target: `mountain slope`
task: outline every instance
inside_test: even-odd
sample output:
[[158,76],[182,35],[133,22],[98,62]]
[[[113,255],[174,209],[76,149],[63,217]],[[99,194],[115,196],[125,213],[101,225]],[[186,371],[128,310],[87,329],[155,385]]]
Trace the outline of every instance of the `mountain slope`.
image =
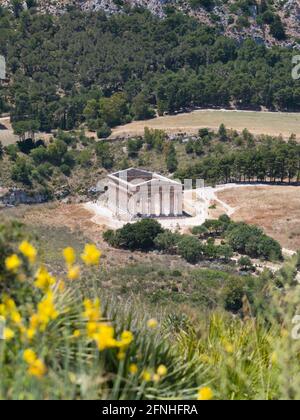
[[[165,15],[167,7],[172,7],[186,14],[193,16],[201,22],[213,26],[218,26],[223,33],[236,39],[250,37],[259,43],[263,43],[269,46],[273,45],[296,46],[300,37],[300,4],[299,0],[276,1],[262,0],[230,0],[226,1],[216,0],[35,0],[38,11],[43,13],[60,14],[67,10],[70,6],[78,8],[84,11],[98,11],[102,10],[106,13],[110,14],[127,12],[131,7],[144,7],[160,17]],[[12,0],[0,0],[0,4],[12,7]],[[28,3],[32,7],[33,0],[27,0],[24,4],[25,9]]]

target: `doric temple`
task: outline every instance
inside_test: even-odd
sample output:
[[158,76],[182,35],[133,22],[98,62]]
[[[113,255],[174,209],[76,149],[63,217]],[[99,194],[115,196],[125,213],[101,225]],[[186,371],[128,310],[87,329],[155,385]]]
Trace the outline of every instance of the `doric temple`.
[[156,173],[138,169],[131,168],[109,175],[108,196],[109,206],[115,215],[120,216],[124,216],[128,219],[132,219],[140,217],[175,217],[183,215],[183,187],[181,183],[169,179]]

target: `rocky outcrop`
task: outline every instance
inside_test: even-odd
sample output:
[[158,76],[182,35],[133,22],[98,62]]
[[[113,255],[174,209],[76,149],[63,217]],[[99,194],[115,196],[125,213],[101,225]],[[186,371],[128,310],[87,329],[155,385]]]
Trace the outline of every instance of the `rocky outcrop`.
[[0,189],[0,205],[5,206],[14,206],[22,204],[40,204],[48,201],[50,197],[47,192],[31,192],[20,189]]

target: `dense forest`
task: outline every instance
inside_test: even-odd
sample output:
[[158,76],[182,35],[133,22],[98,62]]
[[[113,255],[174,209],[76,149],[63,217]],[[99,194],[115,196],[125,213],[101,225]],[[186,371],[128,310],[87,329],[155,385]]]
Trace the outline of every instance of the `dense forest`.
[[102,12],[88,13],[72,10],[58,17],[36,14],[33,9],[23,11],[15,8],[13,12],[0,8],[0,53],[7,57],[9,82],[2,85],[0,92],[0,112],[11,110],[15,131],[20,134],[27,132],[46,131],[56,128],[71,129],[86,121],[91,129],[107,135],[111,127],[135,119],[144,119],[154,115],[155,109],[160,114],[171,113],[196,107],[226,107],[233,106],[243,109],[258,109],[262,106],[283,111],[300,109],[300,88],[297,81],[292,80],[291,73],[293,50],[277,47],[268,49],[250,39],[239,42],[221,35],[218,29],[202,25],[193,18],[170,10],[165,19],[161,19],[142,9],[134,10],[124,14],[109,17]]

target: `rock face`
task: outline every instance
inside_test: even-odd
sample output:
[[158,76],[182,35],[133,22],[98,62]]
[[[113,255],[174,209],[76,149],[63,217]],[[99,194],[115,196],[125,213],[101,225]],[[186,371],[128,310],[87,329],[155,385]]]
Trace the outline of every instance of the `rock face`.
[[14,206],[22,204],[38,204],[42,203],[47,202],[49,198],[47,194],[39,192],[34,193],[30,193],[23,190],[17,189],[0,189],[0,204],[7,206]]

